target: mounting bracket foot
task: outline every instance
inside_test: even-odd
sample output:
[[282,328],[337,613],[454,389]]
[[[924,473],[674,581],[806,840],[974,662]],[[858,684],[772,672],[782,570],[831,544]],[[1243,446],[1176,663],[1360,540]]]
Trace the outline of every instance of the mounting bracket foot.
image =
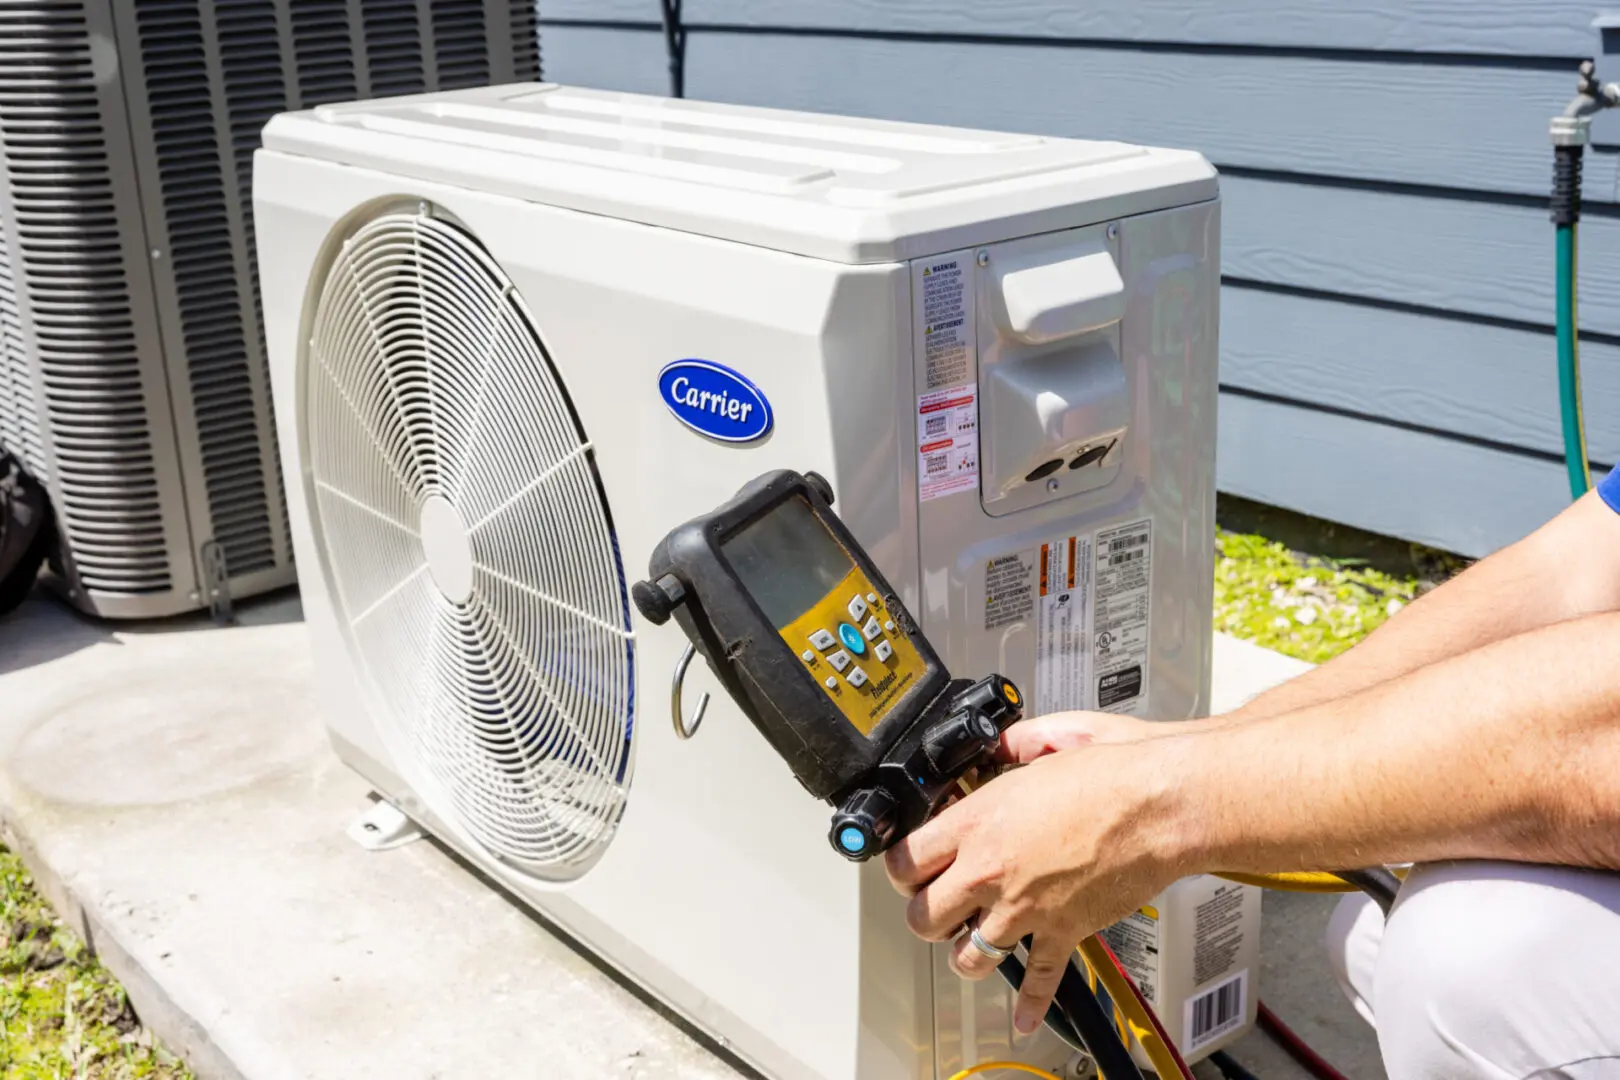
[[347,835],[364,849],[371,851],[384,851],[403,846],[423,838],[424,834],[421,828],[399,809],[387,801],[379,800],[353,822],[346,830]]

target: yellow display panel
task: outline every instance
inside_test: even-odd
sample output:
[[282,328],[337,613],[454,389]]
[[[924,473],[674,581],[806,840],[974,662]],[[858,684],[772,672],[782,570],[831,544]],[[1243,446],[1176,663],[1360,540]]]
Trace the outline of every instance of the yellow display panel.
[[810,609],[779,632],[846,719],[865,736],[869,734],[908,690],[926,675],[926,663],[887,608],[865,574],[857,567]]

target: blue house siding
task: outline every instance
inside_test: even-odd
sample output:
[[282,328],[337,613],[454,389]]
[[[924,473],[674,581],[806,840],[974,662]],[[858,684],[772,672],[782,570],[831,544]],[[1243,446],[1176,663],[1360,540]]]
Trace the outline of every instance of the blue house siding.
[[[1096,0],[1085,4],[1051,0],[687,0],[687,95],[701,99],[1199,148],[1222,170],[1225,205],[1220,487],[1255,499],[1477,555],[1521,537],[1565,503],[1552,336],[1552,232],[1545,205],[1552,166],[1545,124],[1571,95],[1576,64],[1595,49],[1591,3],[1515,0]],[[1582,251],[1583,358],[1592,455],[1603,464],[1620,458],[1620,152],[1589,153]],[[668,70],[653,0],[547,0],[541,22],[549,79],[576,84],[663,94]]]

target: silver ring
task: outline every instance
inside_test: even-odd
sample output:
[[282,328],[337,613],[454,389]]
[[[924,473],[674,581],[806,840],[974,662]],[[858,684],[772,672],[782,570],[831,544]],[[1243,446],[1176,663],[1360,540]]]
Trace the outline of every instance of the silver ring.
[[971,944],[984,955],[1000,963],[1013,953],[1015,947],[1002,948],[991,943],[983,937],[976,924],[970,928],[969,937]]

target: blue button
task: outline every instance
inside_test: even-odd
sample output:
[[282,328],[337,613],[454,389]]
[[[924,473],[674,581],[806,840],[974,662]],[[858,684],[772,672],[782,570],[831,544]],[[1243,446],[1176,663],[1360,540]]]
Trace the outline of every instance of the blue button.
[[838,628],[838,636],[846,648],[857,656],[863,655],[867,649],[867,644],[860,630],[854,626],[847,623],[841,623]]
[[843,850],[852,854],[860,853],[866,847],[866,838],[860,829],[854,826],[847,826],[839,832],[839,842]]

